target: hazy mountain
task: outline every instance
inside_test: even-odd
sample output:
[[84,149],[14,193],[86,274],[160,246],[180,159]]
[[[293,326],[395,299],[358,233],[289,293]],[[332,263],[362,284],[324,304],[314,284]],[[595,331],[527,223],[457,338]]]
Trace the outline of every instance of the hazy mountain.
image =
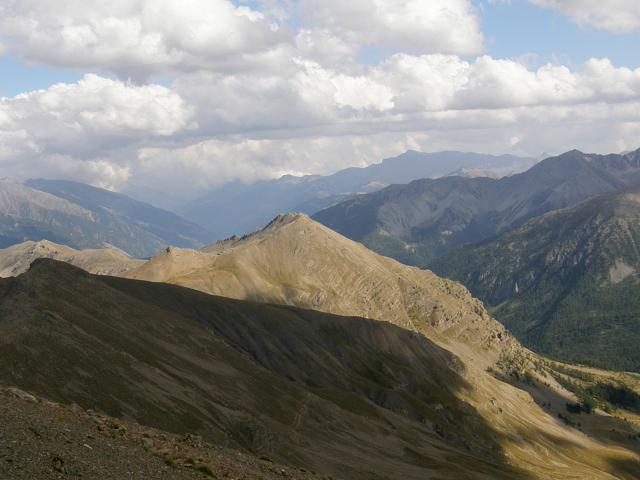
[[31,180],[25,185],[5,180],[0,180],[0,248],[30,240],[37,241],[44,239],[75,248],[101,248],[111,245],[137,257],[150,256],[168,245],[181,245],[187,247],[202,246],[211,235],[200,227],[172,213],[161,210],[119,194],[75,182],[42,180]]
[[597,194],[617,191],[626,186],[640,181],[640,150],[624,155],[599,155],[585,154],[574,150],[557,157],[546,159],[523,173],[499,179],[450,177],[435,179],[418,180],[405,185],[394,185],[377,192],[358,196],[317,213],[313,216],[318,221],[382,254],[388,255],[410,264],[425,265],[429,260],[463,244],[480,242],[546,212],[575,204]]
[[43,191],[77,204],[93,212],[107,212],[143,230],[156,237],[166,244],[187,247],[196,247],[211,241],[212,234],[200,226],[183,218],[176,214],[133,199],[122,194],[98,188],[82,183],[60,180],[45,180],[39,179],[26,181],[26,185],[37,190]]
[[496,317],[529,346],[557,358],[619,369],[640,371],[640,249],[640,186],[619,193],[598,196],[573,207],[549,213],[535,219],[484,244],[457,249],[431,263],[429,267],[438,273],[461,281],[476,295],[492,307]]
[[248,233],[261,227],[277,214],[292,211],[312,214],[356,193],[373,192],[390,184],[404,183],[421,178],[430,178],[444,176],[462,168],[472,169],[479,174],[494,175],[498,172],[512,173],[524,170],[532,165],[533,160],[509,155],[496,156],[458,152],[423,153],[409,150],[404,154],[364,168],[349,168],[328,176],[311,176],[297,177],[288,175],[276,180],[258,182],[249,186],[238,182],[225,185],[192,202],[179,210],[184,217],[202,225],[215,233],[217,238],[225,238],[234,234]]
[[122,252],[112,248],[88,250],[77,250],[45,240],[37,242],[29,241],[0,250],[0,277],[17,276],[27,271],[33,261],[39,258],[48,258],[66,262],[76,266],[91,273],[106,275],[120,275],[129,270],[141,265],[145,261],[133,259]]

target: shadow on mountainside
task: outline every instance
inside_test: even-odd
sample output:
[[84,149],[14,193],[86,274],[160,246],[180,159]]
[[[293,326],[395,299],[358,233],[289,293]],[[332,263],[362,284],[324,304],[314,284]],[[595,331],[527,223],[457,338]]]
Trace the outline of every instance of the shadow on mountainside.
[[[465,366],[452,354],[420,335],[384,322],[338,316],[289,307],[225,299],[174,286],[90,275],[74,267],[49,260],[39,260],[21,277],[0,282],[0,382],[11,384],[57,401],[82,405],[172,432],[198,434],[213,442],[340,478],[421,479],[428,475],[460,479],[492,478],[527,479],[536,477],[509,464],[503,445],[518,439],[503,437],[471,406],[458,396],[471,388],[463,376]],[[535,438],[540,432],[526,430],[519,436]]]

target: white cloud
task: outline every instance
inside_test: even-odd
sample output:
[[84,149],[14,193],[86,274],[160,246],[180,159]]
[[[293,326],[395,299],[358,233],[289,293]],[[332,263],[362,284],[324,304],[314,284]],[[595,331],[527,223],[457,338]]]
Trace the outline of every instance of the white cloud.
[[535,4],[541,6],[555,9],[568,16],[579,25],[595,27],[617,33],[626,33],[640,29],[640,2],[634,0],[529,0]]
[[[426,150],[453,149],[533,155],[576,147],[600,151],[636,148],[640,111],[640,69],[618,68],[607,59],[592,59],[576,69],[555,63],[532,69],[524,62],[487,56],[461,57],[483,50],[477,15],[470,1],[304,0],[297,2],[263,0],[234,5],[228,0],[115,0],[111,2],[8,0],[0,3],[0,41],[12,54],[33,61],[62,66],[80,66],[142,79],[159,72],[167,86],[115,80],[106,74],[88,74],[77,83],[53,85],[46,89],[0,100],[0,167],[5,175],[21,178],[33,176],[66,177],[118,189],[154,191],[185,197],[190,191],[236,179],[248,181],[291,173],[327,173],[352,165],[365,165],[410,148]],[[379,62],[360,62],[364,47],[378,47],[387,56]],[[292,14],[303,27],[284,26]]]
[[100,67],[117,73],[122,77],[144,78],[151,73],[175,69],[214,68],[241,68],[244,56],[258,55],[288,39],[285,34],[266,21],[262,14],[245,6],[237,7],[227,0],[118,0],[91,2],[80,0],[4,0],[0,6],[0,43],[26,60],[67,67]]
[[314,25],[327,29],[342,38],[348,39],[360,44],[403,49],[427,53],[450,53],[464,55],[478,54],[482,51],[482,36],[476,11],[470,1],[466,0],[329,0],[301,0],[300,7],[303,15]]
[[88,74],[75,84],[56,84],[45,90],[40,90],[0,100],[0,133],[3,137],[20,132],[26,132],[31,141],[36,143],[40,150],[58,154],[93,154],[101,148],[109,148],[110,144],[118,145],[151,137],[168,137],[182,130],[197,126],[191,122],[192,109],[186,105],[180,96],[167,88],[156,85],[136,86],[119,81]]
[[134,144],[172,137],[181,131],[196,127],[192,120],[193,110],[187,106],[178,94],[164,87],[156,85],[138,86],[89,74],[75,84],[56,84],[47,89],[0,99],[0,168],[9,175],[19,178],[39,176],[71,177],[106,186],[120,186],[129,179],[129,172],[125,161],[118,153]]
[[608,150],[623,144],[633,149],[635,125],[640,117],[640,69],[615,68],[608,59],[591,59],[578,72],[553,64],[532,70],[517,62],[483,56],[471,62],[452,55],[394,55],[381,64],[346,73],[295,57],[281,63],[280,71],[227,74],[204,72],[181,75],[170,88],[156,85],[138,86],[89,74],[76,84],[62,84],[0,101],[0,164],[7,174],[18,177],[38,175],[63,176],[112,187],[147,184],[185,196],[188,190],[238,179],[248,181],[287,173],[327,173],[349,165],[371,163],[409,147],[428,150],[457,148],[498,153],[509,152],[532,155],[562,149],[561,145]]

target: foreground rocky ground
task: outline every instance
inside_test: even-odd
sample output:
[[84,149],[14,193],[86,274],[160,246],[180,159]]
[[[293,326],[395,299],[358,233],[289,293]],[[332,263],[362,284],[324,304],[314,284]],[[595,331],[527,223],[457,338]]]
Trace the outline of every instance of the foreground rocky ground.
[[18,389],[0,386],[0,480],[94,479],[107,480],[142,479],[167,479],[171,480],[215,478],[220,479],[319,479],[323,477],[276,464],[266,457],[261,459],[235,451],[210,445],[197,436],[172,434],[109,417],[90,410],[86,411],[75,405],[66,406],[38,398]]

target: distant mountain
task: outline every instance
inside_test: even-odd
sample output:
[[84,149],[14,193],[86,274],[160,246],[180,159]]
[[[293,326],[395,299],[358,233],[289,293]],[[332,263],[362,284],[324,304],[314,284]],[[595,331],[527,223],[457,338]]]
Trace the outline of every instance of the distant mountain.
[[53,243],[46,240],[37,242],[29,241],[0,250],[0,277],[15,277],[27,271],[35,259],[46,258],[67,262],[91,273],[106,275],[120,275],[127,271],[139,266],[145,262],[141,260],[132,259],[120,251],[112,248],[81,250],[76,250],[66,246]]
[[261,227],[279,213],[294,212],[312,214],[354,194],[372,192],[391,184],[408,182],[416,179],[446,176],[462,168],[473,169],[476,174],[494,175],[514,173],[530,167],[535,160],[508,155],[496,156],[458,152],[423,153],[414,151],[409,151],[401,155],[364,168],[349,168],[328,176],[311,176],[297,177],[288,175],[277,180],[261,181],[251,185],[235,182],[213,190],[206,195],[178,210],[185,217],[209,229],[220,239],[236,234],[248,233]]
[[131,199],[125,196],[76,182],[48,180],[31,180],[23,184],[1,179],[0,184],[0,248],[30,240],[35,241],[46,240],[76,248],[102,248],[111,245],[137,257],[148,257],[169,245],[181,245],[185,247],[198,247],[210,240],[211,235],[202,228],[174,214]]
[[430,260],[460,245],[480,242],[516,226],[540,214],[573,205],[594,195],[617,191],[628,185],[640,182],[640,150],[624,155],[593,155],[575,151],[544,160],[525,172],[501,179],[452,177],[418,180],[405,185],[394,185],[374,193],[357,196],[315,214],[313,218],[348,237],[361,242],[375,251],[393,257],[406,263],[424,266]]
[[546,354],[569,361],[616,369],[640,371],[640,218],[640,187],[634,187],[620,193],[598,196],[570,208],[552,212],[537,218],[484,244],[457,249],[429,264],[436,273],[461,281],[477,296],[493,308],[493,314],[527,345]]

